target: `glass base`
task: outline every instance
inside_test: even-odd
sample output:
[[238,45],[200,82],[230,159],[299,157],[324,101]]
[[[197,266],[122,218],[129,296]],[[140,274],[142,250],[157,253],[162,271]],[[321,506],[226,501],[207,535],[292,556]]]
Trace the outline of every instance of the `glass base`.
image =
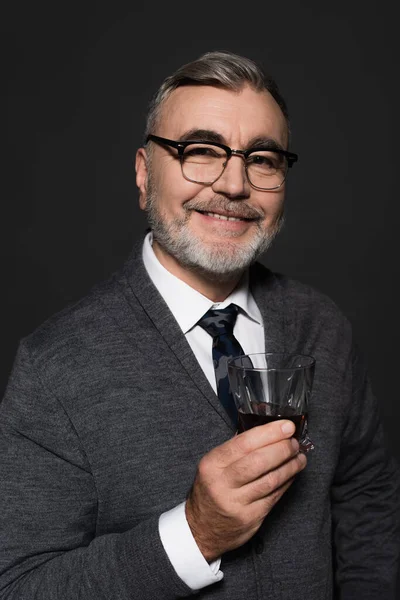
[[315,449],[315,447],[312,441],[307,437],[300,441],[299,442],[299,447],[300,445],[299,451],[305,454]]

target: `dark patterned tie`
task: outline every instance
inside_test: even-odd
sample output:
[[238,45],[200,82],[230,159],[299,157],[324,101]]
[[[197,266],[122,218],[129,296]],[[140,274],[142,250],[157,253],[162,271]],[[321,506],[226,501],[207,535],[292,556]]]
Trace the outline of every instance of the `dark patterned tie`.
[[218,397],[226,410],[235,426],[237,425],[237,411],[232,394],[230,390],[227,367],[227,362],[229,358],[245,354],[237,339],[233,336],[233,329],[239,309],[236,305],[232,304],[223,309],[210,309],[197,323],[213,337],[212,353],[216,379]]

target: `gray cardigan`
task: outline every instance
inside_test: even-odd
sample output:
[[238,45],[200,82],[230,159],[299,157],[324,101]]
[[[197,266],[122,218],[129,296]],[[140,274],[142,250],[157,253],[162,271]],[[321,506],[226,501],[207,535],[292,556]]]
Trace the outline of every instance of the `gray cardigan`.
[[[235,432],[176,322],[144,270],[139,242],[122,269],[82,300],[58,314],[21,342],[4,400],[0,406],[0,600],[150,600],[182,598],[193,594],[176,574],[163,549],[158,532],[158,516],[184,500],[191,485],[199,459],[212,448],[230,438]],[[267,351],[292,351],[312,354],[316,359],[315,383],[309,410],[309,430],[317,449],[309,456],[308,465],[265,520],[260,531],[244,546],[222,557],[223,580],[200,591],[196,597],[234,600],[353,599],[395,599],[394,585],[399,546],[397,511],[399,503],[398,472],[385,448],[378,407],[368,383],[363,362],[352,341],[351,327],[332,301],[309,287],[271,272],[257,263],[251,269],[251,290],[264,318]]]

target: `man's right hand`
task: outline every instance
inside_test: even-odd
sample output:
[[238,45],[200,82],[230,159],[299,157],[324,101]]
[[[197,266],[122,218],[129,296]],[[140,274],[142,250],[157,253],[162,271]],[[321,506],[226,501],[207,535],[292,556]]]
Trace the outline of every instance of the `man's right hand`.
[[299,450],[299,444],[292,436],[296,428],[291,421],[282,420],[256,427],[238,435],[207,453],[200,461],[192,488],[186,503],[186,517],[190,528],[198,546],[206,560],[210,562],[225,553],[242,545],[254,535],[261,525],[265,517],[291,484],[295,475],[306,466],[307,459]]

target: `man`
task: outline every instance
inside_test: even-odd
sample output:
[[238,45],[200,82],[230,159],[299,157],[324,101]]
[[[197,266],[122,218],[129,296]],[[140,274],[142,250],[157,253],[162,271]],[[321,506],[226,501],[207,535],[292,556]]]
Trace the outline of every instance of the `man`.
[[[275,83],[247,58],[213,51],[184,66],[164,81],[149,110],[145,146],[137,151],[136,169],[141,209],[147,210],[151,231],[137,245],[121,270],[77,304],[64,310],[22,341],[0,413],[1,512],[0,598],[9,600],[88,599],[174,599],[197,594],[198,598],[269,599],[394,598],[398,551],[398,472],[386,450],[378,410],[359,354],[353,346],[350,325],[330,300],[304,285],[272,273],[254,261],[269,246],[282,225],[285,179],[297,157],[289,151],[288,111]],[[235,307],[234,337],[243,352],[303,352],[316,357],[314,390],[309,409],[310,433],[316,448],[307,460],[293,436],[294,425],[285,419],[235,435],[236,425],[221,402],[212,337],[204,327],[203,315],[223,315]]]

